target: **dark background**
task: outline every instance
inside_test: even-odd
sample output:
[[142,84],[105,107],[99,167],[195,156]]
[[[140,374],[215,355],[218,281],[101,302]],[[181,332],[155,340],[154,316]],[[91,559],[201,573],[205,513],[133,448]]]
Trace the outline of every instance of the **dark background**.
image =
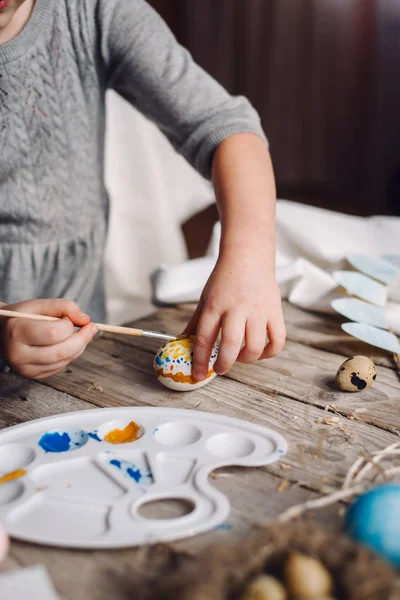
[[278,197],[296,200],[354,214],[400,214],[400,0],[149,0],[171,27],[180,42],[188,48],[196,60],[232,93],[246,95],[258,110],[270,142],[278,188]]

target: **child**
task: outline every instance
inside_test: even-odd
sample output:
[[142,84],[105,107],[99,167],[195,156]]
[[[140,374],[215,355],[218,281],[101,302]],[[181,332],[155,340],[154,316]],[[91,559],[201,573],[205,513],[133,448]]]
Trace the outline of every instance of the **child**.
[[103,182],[105,92],[111,87],[157,124],[178,151],[203,175],[213,179],[222,228],[219,260],[205,288],[199,305],[185,331],[198,334],[194,355],[194,377],[204,380],[213,344],[221,328],[221,346],[215,370],[222,375],[237,359],[245,363],[275,355],[284,345],[285,333],[279,290],[275,280],[275,193],[273,172],[266,141],[256,112],[243,97],[232,97],[191,60],[190,56],[176,41],[160,17],[142,0],[0,0],[0,297],[6,309],[64,317],[60,322],[45,323],[19,319],[0,320],[0,356],[12,369],[29,378],[41,379],[56,373],[81,354],[97,332],[93,321],[105,320],[102,264],[108,221],[108,201]]

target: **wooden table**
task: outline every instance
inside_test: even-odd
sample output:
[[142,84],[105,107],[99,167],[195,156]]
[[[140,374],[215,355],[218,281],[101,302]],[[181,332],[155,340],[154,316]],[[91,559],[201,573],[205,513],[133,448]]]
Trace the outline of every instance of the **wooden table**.
[[[158,343],[151,340],[105,335],[92,343],[83,356],[62,373],[42,383],[28,381],[11,374],[0,375],[0,428],[44,416],[97,407],[140,406],[169,406],[228,415],[275,428],[287,438],[290,450],[282,463],[255,469],[225,469],[216,473],[213,484],[231,499],[232,510],[229,520],[230,530],[219,530],[174,544],[175,549],[196,553],[207,544],[249,530],[253,524],[276,516],[286,508],[310,498],[317,497],[322,485],[338,485],[349,467],[361,452],[370,453],[397,441],[400,430],[400,382],[389,355],[358,342],[341,332],[338,319],[305,312],[285,304],[288,340],[282,354],[271,360],[251,365],[236,365],[226,377],[218,378],[205,388],[186,394],[176,393],[161,387],[152,373],[152,362]],[[41,563],[46,565],[61,598],[71,600],[118,600],[135,597],[134,590],[118,586],[127,572],[140,578],[152,560],[144,550],[100,551],[67,551],[14,542],[5,569]],[[377,364],[378,376],[375,386],[358,394],[342,393],[335,388],[333,381],[337,369],[345,358],[355,354],[369,355]],[[150,329],[179,332],[191,313],[187,306],[162,310],[136,324]],[[315,518],[340,526],[339,506],[335,506],[315,514]],[[320,422],[333,413],[340,416],[340,424],[330,425]]]

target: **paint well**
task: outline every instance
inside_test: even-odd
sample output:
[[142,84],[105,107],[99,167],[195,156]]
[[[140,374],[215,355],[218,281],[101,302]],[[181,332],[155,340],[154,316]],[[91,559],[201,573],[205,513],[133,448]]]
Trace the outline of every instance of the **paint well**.
[[77,449],[83,446],[86,442],[88,438],[87,434],[81,430],[73,430],[69,431],[59,431],[47,432],[43,434],[38,443],[41,448],[47,453],[61,453]]
[[24,469],[20,469],[9,473],[5,475],[0,478],[0,485],[20,478],[26,475],[27,471]]
[[139,436],[140,430],[140,426],[133,421],[131,421],[127,426],[122,429],[115,428],[107,433],[104,437],[104,441],[113,444],[120,444],[133,442],[137,440]]
[[23,444],[7,444],[7,445],[0,447],[0,476],[23,469],[35,460],[36,454],[32,448]]
[[138,484],[147,486],[153,483],[153,478],[150,470],[144,459],[135,462],[117,458],[113,458],[108,462],[111,466],[116,468],[126,477]]

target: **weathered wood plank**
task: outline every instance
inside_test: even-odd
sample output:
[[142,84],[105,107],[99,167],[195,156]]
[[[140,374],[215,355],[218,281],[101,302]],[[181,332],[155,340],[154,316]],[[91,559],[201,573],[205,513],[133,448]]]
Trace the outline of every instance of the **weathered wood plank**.
[[[365,422],[398,434],[400,430],[400,382],[396,371],[383,366],[377,366],[378,376],[374,386],[359,393],[349,393],[338,390],[334,383],[336,372],[344,359],[342,355],[324,351],[314,346],[288,340],[280,355],[267,361],[257,362],[250,365],[236,364],[229,373],[228,377],[252,387],[268,393],[286,395],[296,400],[324,408],[334,403],[338,412],[344,415],[354,414]],[[127,338],[121,341],[141,351],[155,352],[158,346],[158,341],[131,338]],[[171,329],[175,323],[174,331],[180,331],[182,326],[181,311],[168,309],[168,324]],[[145,327],[164,329],[163,311],[146,320]],[[299,309],[295,309],[296,315]]]
[[50,388],[37,382],[29,381],[15,374],[0,374],[0,429],[6,427],[34,419],[67,412],[93,408],[93,404],[87,402]]
[[[46,566],[59,593],[69,600],[131,600],[136,597],[133,583],[136,577],[144,576],[147,570],[154,568],[152,556],[141,549],[134,549],[107,551],[102,552],[72,551],[42,547],[13,541],[11,555],[14,560],[25,566],[40,563]],[[208,545],[248,531],[253,524],[277,516],[282,510],[317,495],[295,486],[282,493],[275,493],[280,479],[259,469],[232,469],[213,480],[213,485],[231,498],[232,512],[226,524],[233,529],[212,531],[204,535],[170,544],[173,548],[195,555]],[[336,506],[315,514],[315,520],[339,527],[339,510]],[[131,574],[132,586],[120,589],[118,583],[121,577],[126,577],[127,572]]]
[[[303,482],[312,489],[318,489],[320,480],[327,477],[333,483],[342,478],[350,465],[361,452],[370,453],[396,441],[398,436],[378,428],[356,421],[344,420],[342,425],[348,429],[342,430],[318,423],[327,413],[310,403],[300,402],[287,396],[287,383],[282,396],[280,392],[280,383],[277,379],[272,387],[274,392],[261,390],[228,378],[217,378],[210,385],[187,394],[183,394],[162,388],[152,373],[152,354],[143,352],[133,346],[120,344],[112,340],[99,339],[92,343],[90,352],[85,353],[71,368],[71,373],[62,373],[49,380],[49,385],[100,406],[170,406],[218,413],[273,427],[285,435],[290,445],[290,451],[286,460],[292,468],[290,475],[291,480]],[[269,377],[268,367],[260,367],[260,387]],[[104,390],[100,393],[91,385],[94,380]],[[118,350],[119,358],[112,358]],[[278,467],[270,466],[274,473]],[[294,378],[293,388],[298,384]]]
[[[152,372],[152,360],[159,343],[150,340],[108,336],[95,340],[83,356],[66,370],[42,384],[27,381],[10,374],[0,376],[0,427],[47,415],[96,407],[131,406],[171,406],[224,414],[270,426],[282,432],[289,442],[289,452],[283,462],[288,469],[283,470],[279,464],[257,469],[222,469],[211,482],[231,499],[232,510],[229,520],[232,531],[215,531],[203,536],[175,543],[173,547],[196,554],[202,547],[214,541],[247,531],[254,523],[277,516],[282,510],[317,494],[297,486],[298,482],[312,490],[320,489],[321,483],[334,485],[341,480],[349,466],[360,452],[370,453],[399,439],[394,433],[400,426],[399,406],[400,396],[399,384],[388,357],[343,335],[337,319],[307,313],[286,304],[285,308],[289,341],[281,355],[269,361],[252,365],[235,365],[228,377],[219,378],[205,388],[185,395],[161,388]],[[42,563],[46,565],[61,597],[67,600],[121,600],[134,597],[135,589],[118,588],[126,571],[141,577],[153,562],[142,549],[106,552],[75,552],[14,542],[7,567]],[[379,366],[377,385],[361,394],[343,394],[330,385],[342,358],[356,353],[368,354]],[[164,309],[139,323],[144,327],[178,333],[190,314],[186,308]],[[342,414],[355,413],[360,421],[343,419],[338,428],[318,423],[327,414],[323,409],[333,403]],[[338,507],[334,506],[315,515],[318,520],[339,525]],[[291,483],[291,487],[281,494],[276,491],[283,478]]]
[[[323,350],[330,353],[338,354],[344,357],[359,354],[369,356],[376,364],[390,368],[395,369],[390,353],[372,347],[351,337],[341,330],[340,324],[346,320],[340,316],[319,314],[300,309],[284,301],[283,304],[288,340]],[[174,334],[180,333],[186,324],[193,310],[193,306],[183,305],[178,308],[164,308],[149,316],[136,322],[135,325],[144,328],[152,328]],[[120,335],[120,340],[136,345],[143,345],[143,340],[128,339],[122,340]],[[144,346],[154,348],[155,345],[146,342]]]

